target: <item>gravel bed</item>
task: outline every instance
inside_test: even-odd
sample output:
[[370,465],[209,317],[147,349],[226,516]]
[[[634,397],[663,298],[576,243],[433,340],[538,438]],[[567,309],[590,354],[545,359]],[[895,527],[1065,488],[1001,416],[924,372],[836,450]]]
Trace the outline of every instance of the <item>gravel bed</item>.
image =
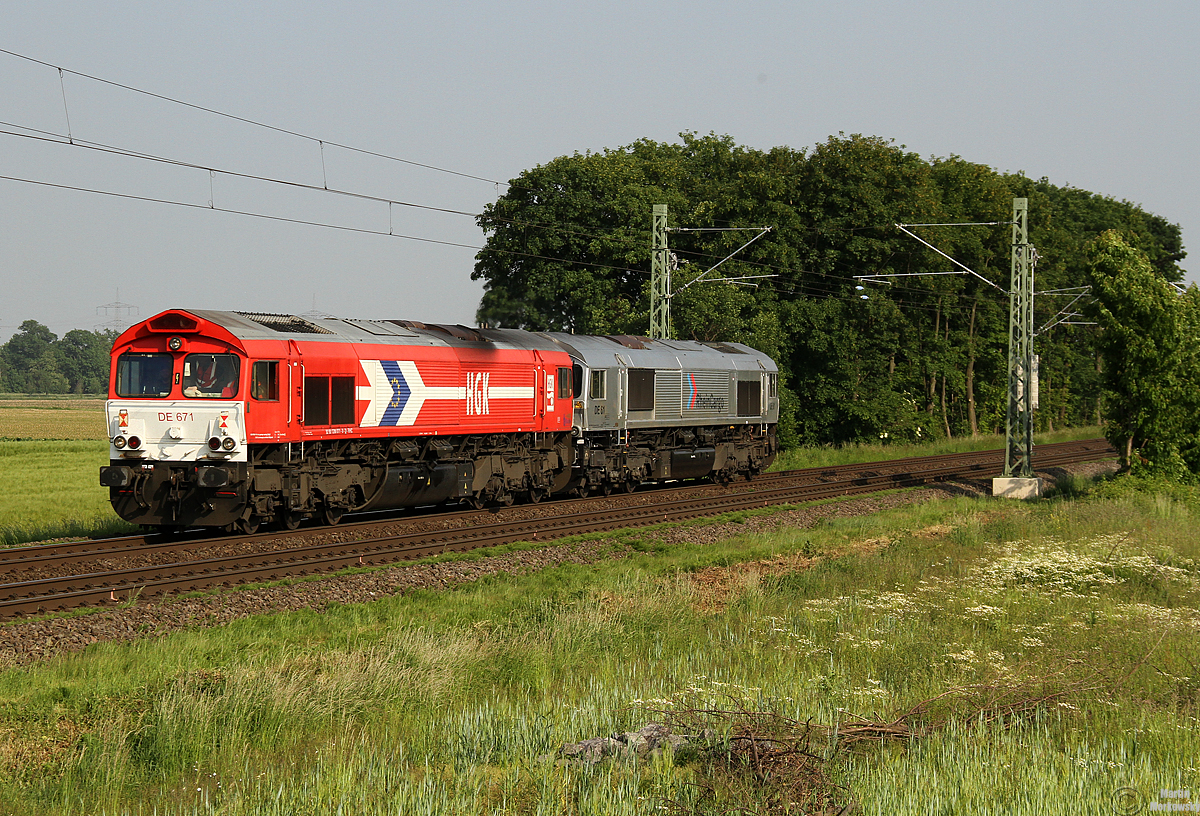
[[[200,626],[215,626],[253,615],[322,608],[330,604],[363,603],[417,589],[442,590],[500,573],[523,574],[566,563],[584,564],[628,556],[629,549],[602,538],[570,544],[554,545],[476,560],[426,564],[402,564],[370,572],[313,579],[286,585],[223,591],[190,598],[159,597],[149,602],[73,616],[0,624],[0,667],[20,665],[83,649],[99,641],[128,641]],[[951,495],[988,496],[991,481],[963,480],[876,496],[870,496],[748,517],[743,522],[672,526],[647,534],[666,542],[717,542],[737,534],[783,527],[806,528],[826,519],[862,515]],[[408,518],[394,526],[411,533],[415,522],[427,530],[480,523],[476,514],[450,518],[426,517]],[[561,502],[557,506],[527,505],[497,511],[507,519],[562,513]],[[1115,469],[1115,462],[1074,465],[1069,472],[1091,477]],[[654,501],[650,493],[611,498],[613,505]],[[1040,474],[1051,482],[1068,471],[1056,469]],[[700,494],[724,491],[715,486],[695,489]],[[334,529],[326,534],[331,541],[348,533]],[[269,540],[275,546],[288,543],[289,537]],[[303,537],[303,543],[313,543],[312,537]]]

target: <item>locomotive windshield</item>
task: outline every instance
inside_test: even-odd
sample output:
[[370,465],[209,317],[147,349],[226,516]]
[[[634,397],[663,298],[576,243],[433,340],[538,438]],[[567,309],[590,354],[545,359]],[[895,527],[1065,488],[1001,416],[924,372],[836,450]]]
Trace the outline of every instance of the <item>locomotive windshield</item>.
[[148,397],[159,398],[168,396],[171,392],[172,366],[172,355],[165,353],[131,353],[123,353],[118,359],[115,392],[120,397]]
[[183,380],[183,394],[187,397],[204,397],[231,398],[237,396],[239,376],[239,358],[231,354],[188,354],[184,361]]

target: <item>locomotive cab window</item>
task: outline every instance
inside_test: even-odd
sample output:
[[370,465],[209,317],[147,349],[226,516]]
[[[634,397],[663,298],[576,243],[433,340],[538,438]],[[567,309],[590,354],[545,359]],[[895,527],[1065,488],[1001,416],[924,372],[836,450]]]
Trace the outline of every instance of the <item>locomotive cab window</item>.
[[183,393],[185,397],[200,398],[231,398],[237,396],[240,367],[238,356],[231,354],[203,354],[189,354],[184,358],[183,375]]
[[572,396],[577,399],[582,395],[583,385],[583,370],[582,366],[578,364],[574,364],[572,368]]
[[251,382],[251,396],[258,401],[279,401],[278,361],[255,361],[252,367]]
[[169,396],[172,385],[172,355],[165,353],[138,353],[126,352],[118,358],[116,376],[115,391],[118,397],[144,397],[159,398]]
[[557,395],[557,399],[562,400],[569,400],[572,395],[572,382],[571,369],[561,366],[558,370]]

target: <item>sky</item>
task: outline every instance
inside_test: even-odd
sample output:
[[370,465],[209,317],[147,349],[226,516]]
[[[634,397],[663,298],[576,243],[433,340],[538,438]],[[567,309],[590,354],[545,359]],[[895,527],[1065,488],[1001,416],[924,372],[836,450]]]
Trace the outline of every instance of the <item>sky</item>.
[[[809,148],[839,133],[886,137],[927,158],[947,155],[1129,201],[1182,226],[1185,248],[1200,246],[1200,48],[1200,4],[1189,2],[806,2],[475,2],[290,2],[109,3],[39,0],[0,8],[0,55],[0,342],[31,318],[58,333],[130,322],[176,307],[472,324],[483,288],[469,277],[485,237],[471,217],[505,191],[504,182],[559,156],[618,147],[642,138],[674,142],[683,131],[724,134],[751,148]],[[89,144],[173,160],[172,165],[89,148]],[[1182,263],[1196,281],[1200,255]]]

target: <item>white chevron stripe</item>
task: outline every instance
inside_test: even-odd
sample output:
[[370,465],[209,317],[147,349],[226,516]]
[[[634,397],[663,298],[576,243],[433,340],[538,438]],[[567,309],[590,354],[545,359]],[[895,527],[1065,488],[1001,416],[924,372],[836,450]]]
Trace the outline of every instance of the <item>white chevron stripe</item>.
[[[397,426],[409,426],[414,425],[426,400],[466,400],[466,386],[440,387],[426,386],[415,361],[396,361],[410,391],[409,398],[397,422]],[[356,397],[360,401],[368,401],[360,424],[361,427],[377,427],[393,398],[394,392],[379,360],[361,360],[360,364],[369,384],[357,387]],[[486,399],[535,399],[535,388],[531,386],[488,386]]]

